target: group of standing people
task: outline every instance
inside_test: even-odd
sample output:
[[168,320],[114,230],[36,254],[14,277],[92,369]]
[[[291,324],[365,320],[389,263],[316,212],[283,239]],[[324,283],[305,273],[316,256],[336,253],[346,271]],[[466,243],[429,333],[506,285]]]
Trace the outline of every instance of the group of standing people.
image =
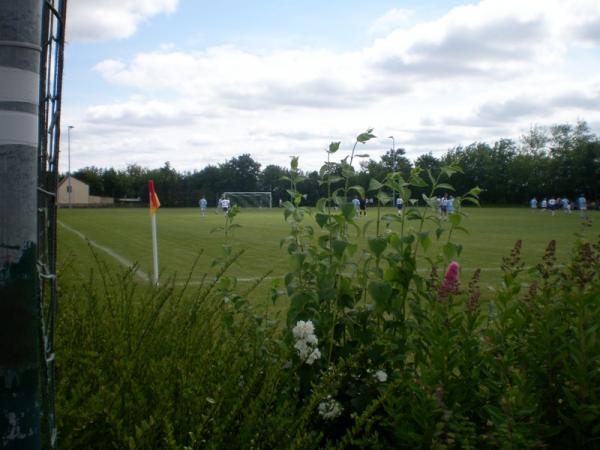
[[356,196],[352,199],[352,203],[354,206],[356,214],[356,217],[365,216],[367,215],[366,207],[368,199],[361,197]]
[[[230,200],[223,195],[218,202],[218,208],[221,209],[226,216],[230,207]],[[206,198],[203,195],[199,201],[200,213],[202,217],[206,216],[206,212],[208,205]]]
[[549,210],[552,216],[554,216],[557,210],[561,210],[567,214],[571,214],[573,209],[579,210],[581,217],[587,217],[587,201],[584,195],[582,194],[572,203],[567,197],[549,198],[544,197],[539,203],[536,197],[534,197],[530,200],[530,206],[533,211],[538,209],[538,204],[541,211]]

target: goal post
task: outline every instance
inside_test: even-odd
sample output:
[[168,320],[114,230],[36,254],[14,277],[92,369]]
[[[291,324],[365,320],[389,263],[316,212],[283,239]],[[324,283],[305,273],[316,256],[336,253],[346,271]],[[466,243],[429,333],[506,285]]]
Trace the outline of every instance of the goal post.
[[229,191],[222,194],[230,200],[232,205],[236,205],[240,207],[257,208],[272,208],[272,196],[271,192],[237,192]]

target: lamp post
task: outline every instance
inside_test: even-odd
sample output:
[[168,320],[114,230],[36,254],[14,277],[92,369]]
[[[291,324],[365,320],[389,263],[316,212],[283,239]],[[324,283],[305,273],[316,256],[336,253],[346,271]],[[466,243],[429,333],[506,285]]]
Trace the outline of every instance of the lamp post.
[[71,182],[71,154],[70,150],[71,144],[71,130],[75,127],[70,125],[69,125],[67,130],[68,132],[68,177],[67,182],[68,204],[70,209],[72,207],[71,198],[72,187]]
[[[393,144],[392,151],[392,169],[394,173],[396,169],[395,147],[395,140],[394,136],[389,136],[388,138],[392,139]],[[395,207],[395,190],[393,187],[392,203],[392,207]]]

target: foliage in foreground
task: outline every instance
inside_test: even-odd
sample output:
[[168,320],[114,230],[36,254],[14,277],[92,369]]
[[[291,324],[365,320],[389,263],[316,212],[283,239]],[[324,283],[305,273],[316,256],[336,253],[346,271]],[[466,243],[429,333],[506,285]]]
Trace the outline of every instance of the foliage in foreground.
[[[402,215],[377,215],[374,221],[358,220],[353,206],[347,202],[351,192],[366,195],[360,186],[349,186],[355,149],[339,163],[326,162],[320,174],[327,194],[312,211],[302,207],[296,185],[302,181],[294,158],[288,180],[293,200],[285,205],[285,215],[292,232],[282,243],[290,256],[290,270],[284,279],[273,283],[273,301],[289,300],[287,324],[283,330],[251,308],[233,278],[225,277],[226,269],[238,254],[227,245],[214,279],[206,277],[201,286],[146,288],[132,282],[132,273],[116,274],[100,269],[101,284],[92,279],[81,289],[70,288],[63,296],[58,341],[60,351],[57,405],[63,448],[593,448],[600,445],[600,343],[597,319],[600,315],[600,242],[592,243],[582,235],[567,266],[556,266],[554,241],[538,265],[526,270],[520,259],[520,241],[502,263],[502,287],[483,303],[476,270],[462,285],[458,260],[462,249],[451,242],[453,233],[463,230],[465,215],[460,208],[446,219],[439,214],[436,196],[453,189],[447,180],[461,169],[450,166],[435,174],[414,170],[407,180],[396,172],[369,185],[381,204],[389,203],[392,188],[404,198],[406,207]],[[373,235],[364,251],[354,243],[359,232]],[[433,239],[445,239],[441,255],[428,255]],[[411,193],[426,188],[425,207],[417,207]],[[476,188],[456,200],[477,202]],[[416,269],[423,253],[430,268],[425,272]],[[357,145],[373,137],[370,130],[357,137]],[[331,144],[328,158],[339,150],[339,143]],[[426,221],[436,224],[433,232],[424,231]],[[223,230],[232,231],[233,212]],[[399,221],[398,233],[388,226]]]

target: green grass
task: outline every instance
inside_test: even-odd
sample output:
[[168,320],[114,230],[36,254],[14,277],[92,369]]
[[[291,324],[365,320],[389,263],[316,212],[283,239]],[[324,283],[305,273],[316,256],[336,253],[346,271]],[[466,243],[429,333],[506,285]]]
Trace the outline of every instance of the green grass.
[[[577,234],[584,232],[589,238],[600,235],[600,215],[591,211],[592,225],[584,228],[577,212],[567,216],[560,211],[555,217],[539,211],[534,213],[525,208],[470,208],[464,224],[470,234],[458,233],[452,238],[454,242],[463,244],[464,250],[460,258],[464,276],[468,276],[476,267],[483,268],[482,280],[484,284],[495,284],[502,258],[508,255],[516,240],[523,240],[523,260],[528,266],[537,263],[550,240],[557,240],[557,254],[559,261],[567,259]],[[225,238],[222,232],[211,233],[211,229],[224,224],[224,216],[211,210],[206,217],[200,217],[198,210],[190,208],[174,209],[162,208],[157,215],[161,277],[175,276],[179,281],[188,276],[194,260],[201,254],[194,278],[198,280],[202,273],[210,272],[212,261],[221,255]],[[83,234],[96,243],[106,247],[130,261],[137,263],[143,272],[152,273],[151,231],[150,218],[147,209],[60,209],[59,221]],[[228,273],[245,280],[262,276],[271,270],[274,277],[285,274],[288,266],[285,249],[280,249],[280,242],[288,233],[289,229],[283,218],[282,209],[243,209],[236,219],[241,228],[236,229],[230,242],[236,249],[245,249],[244,254]],[[80,236],[59,225],[59,257],[65,272],[85,275],[94,265],[90,250]],[[118,265],[114,258],[97,249],[98,258],[112,266]],[[367,220],[375,219],[375,209],[370,209]],[[375,234],[374,225],[369,228],[368,235]],[[435,254],[437,248],[431,248],[429,255]],[[362,224],[366,221],[362,217],[358,223]]]

